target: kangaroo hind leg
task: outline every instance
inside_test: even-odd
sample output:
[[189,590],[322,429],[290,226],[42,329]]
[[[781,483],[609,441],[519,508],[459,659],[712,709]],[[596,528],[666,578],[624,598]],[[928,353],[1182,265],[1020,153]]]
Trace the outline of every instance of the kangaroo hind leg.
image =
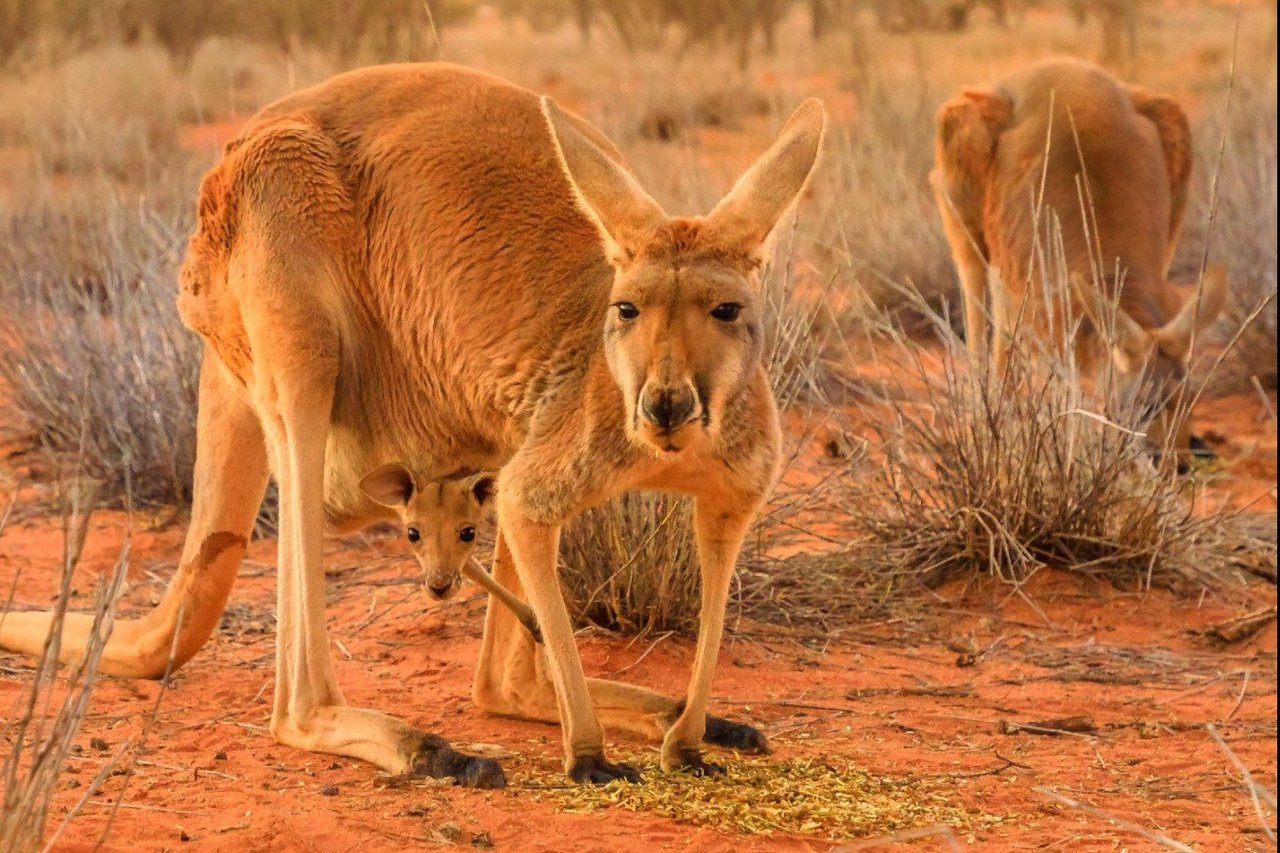
[[229,283],[238,295],[252,359],[251,394],[262,423],[280,499],[276,672],[271,731],[280,742],[303,749],[362,759],[390,772],[454,777],[459,783],[482,787],[499,787],[506,783],[497,762],[458,754],[443,738],[419,730],[387,714],[347,706],[334,676],[326,624],[323,558],[325,454],[343,350],[345,265],[343,251],[356,235],[344,210],[344,191],[333,165],[338,155],[327,138],[308,126],[286,125],[255,141],[253,196],[244,200],[240,230],[244,237],[233,266],[239,279]]
[[[161,678],[169,668],[180,666],[195,654],[212,633],[222,614],[265,490],[267,478],[267,458],[258,418],[211,348],[206,348],[200,376],[192,514],[179,566],[160,604],[140,619],[116,621],[102,655],[98,670],[109,675],[138,678]],[[50,612],[10,613],[0,618],[0,647],[38,655],[52,621]],[[92,628],[92,615],[67,613],[62,632],[60,658],[64,663],[78,659],[83,653]]]
[[930,176],[946,239],[959,275],[964,306],[966,345],[972,361],[980,364],[988,355],[987,265],[989,261],[983,225],[983,209],[991,165],[999,134],[1007,122],[1011,106],[1006,98],[994,92],[967,91],[943,105],[938,112],[935,146],[935,166]]

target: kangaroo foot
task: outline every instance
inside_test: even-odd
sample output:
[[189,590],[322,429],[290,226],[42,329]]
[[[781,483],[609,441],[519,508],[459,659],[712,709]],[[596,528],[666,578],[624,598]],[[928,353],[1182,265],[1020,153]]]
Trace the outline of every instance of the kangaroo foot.
[[443,738],[425,733],[414,753],[408,773],[412,776],[425,776],[435,778],[453,777],[460,786],[488,789],[504,788],[506,784],[505,776],[499,764],[491,759],[463,754],[456,751]]
[[771,751],[766,737],[758,729],[746,724],[733,722],[727,719],[712,715],[707,715],[703,739],[705,743],[720,747],[756,754],[766,754]]
[[670,756],[664,752],[663,763],[664,770],[686,772],[699,777],[720,775],[725,772],[725,768],[721,765],[703,760],[700,749],[676,747],[674,751],[674,756]]
[[616,779],[620,779],[633,783],[641,782],[641,775],[636,769],[625,763],[611,763],[605,760],[602,754],[575,756],[569,769],[569,775],[572,780],[579,783],[606,784]]

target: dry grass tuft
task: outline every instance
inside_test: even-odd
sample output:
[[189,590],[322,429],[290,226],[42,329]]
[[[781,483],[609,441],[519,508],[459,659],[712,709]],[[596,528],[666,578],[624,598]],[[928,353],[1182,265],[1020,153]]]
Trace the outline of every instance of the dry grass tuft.
[[[909,342],[889,370],[893,394],[884,401],[888,413],[882,465],[870,481],[870,494],[861,496],[862,512],[854,514],[854,526],[874,544],[885,571],[906,570],[928,586],[965,573],[986,572],[1015,585],[1045,565],[1105,578],[1125,586],[1216,587],[1221,583],[1208,542],[1221,517],[1214,512],[1197,518],[1174,471],[1155,467],[1135,414],[1120,405],[1101,405],[1082,389],[1079,376],[1069,360],[1035,354],[1027,339],[1013,347],[1004,381],[989,380],[984,372],[966,368],[956,339],[945,333],[940,373],[926,367],[930,352]],[[907,386],[918,382],[923,394]]]
[[699,567],[692,529],[692,506],[689,500],[674,495],[639,492],[626,494],[582,514],[563,529],[560,577],[575,620],[626,634],[641,634],[653,631],[696,631],[699,602]]
[[[59,638],[71,591],[71,580],[82,549],[89,519],[97,499],[99,483],[77,477],[64,492],[64,543],[62,576],[52,624],[28,690],[9,711],[2,735],[9,747],[0,770],[4,781],[3,810],[0,814],[0,850],[30,851],[42,848],[52,797],[87,709],[103,648],[110,633],[116,606],[127,572],[129,545],[127,537],[117,562],[98,595],[93,612],[93,628],[83,657],[67,674],[64,686],[58,684]],[[64,827],[101,785],[118,762],[111,760],[97,776],[77,805],[64,817]],[[11,588],[6,610],[13,604]],[[0,535],[7,516],[0,520]]]
[[832,840],[855,839],[940,823],[962,831],[992,826],[1003,818],[958,807],[949,784],[936,784],[873,775],[846,762],[799,758],[782,761],[735,757],[722,776],[700,778],[680,773],[663,773],[643,756],[624,758],[646,773],[644,785],[616,782],[600,787],[548,784],[539,777],[529,777],[515,784],[533,791],[533,797],[571,812],[597,812],[613,808],[652,813],[688,824],[741,834],[822,834]]
[[[1180,478],[1169,464],[1156,464],[1134,408],[1110,392],[1105,381],[1094,389],[1083,383],[1070,355],[1036,344],[1023,329],[1012,344],[1007,375],[999,382],[969,364],[964,347],[944,317],[934,316],[934,336],[913,339],[886,322],[867,331],[875,341],[871,384],[880,390],[861,404],[868,424],[879,424],[870,446],[876,449],[853,461],[838,510],[849,539],[846,547],[765,562],[745,570],[743,609],[760,618],[826,627],[834,620],[881,613],[905,591],[935,586],[949,579],[991,575],[1016,588],[1043,567],[1072,571],[1131,589],[1163,587],[1190,593],[1223,590],[1247,573],[1265,575],[1275,550],[1247,530],[1248,517],[1198,501],[1199,475]],[[917,311],[926,311],[917,295]]]
[[[179,323],[173,293],[177,264],[190,222],[189,204],[182,189],[159,192],[159,179],[140,203],[104,182],[94,182],[87,192],[41,200],[9,216],[0,250],[0,376],[38,445],[56,465],[79,452],[83,438],[87,474],[103,483],[103,499],[119,500],[127,471],[132,472],[139,500],[183,504],[189,499],[199,352],[199,341]],[[170,177],[180,186],[190,183],[181,174]]]

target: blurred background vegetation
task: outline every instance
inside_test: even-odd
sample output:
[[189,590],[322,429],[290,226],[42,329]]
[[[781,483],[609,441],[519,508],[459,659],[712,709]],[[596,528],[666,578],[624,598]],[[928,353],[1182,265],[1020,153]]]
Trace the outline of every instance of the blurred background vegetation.
[[445,33],[487,15],[520,21],[539,34],[571,26],[584,46],[596,38],[614,39],[630,52],[671,47],[681,53],[698,44],[727,50],[745,68],[756,49],[771,57],[778,53],[780,32],[788,18],[803,14],[808,35],[816,42],[857,26],[860,18],[871,18],[880,31],[900,34],[918,31],[963,32],[976,19],[985,16],[1006,30],[1015,31],[1032,15],[1057,6],[1080,26],[1096,21],[1105,60],[1136,54],[1143,4],[1142,0],[704,0],[694,3],[677,0],[330,0],[100,0],[4,0],[0,5],[0,66],[12,71],[47,63],[105,43],[133,45],[150,40],[162,46],[179,67],[188,67],[201,43],[212,38],[238,39],[267,45],[286,53],[315,48],[349,63],[361,55],[381,61],[415,61],[433,58]]

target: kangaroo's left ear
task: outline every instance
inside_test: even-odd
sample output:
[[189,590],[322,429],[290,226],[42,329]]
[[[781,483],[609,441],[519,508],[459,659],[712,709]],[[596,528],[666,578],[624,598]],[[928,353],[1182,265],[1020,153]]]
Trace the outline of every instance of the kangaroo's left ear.
[[775,142],[739,179],[735,186],[705,219],[704,232],[709,242],[739,253],[752,254],[759,250],[785,212],[801,194],[816,163],[826,127],[825,109],[821,101],[811,98],[802,103],[787,121]]
[[473,498],[479,506],[484,507],[490,503],[496,494],[496,472],[482,472],[473,476],[468,485]]

